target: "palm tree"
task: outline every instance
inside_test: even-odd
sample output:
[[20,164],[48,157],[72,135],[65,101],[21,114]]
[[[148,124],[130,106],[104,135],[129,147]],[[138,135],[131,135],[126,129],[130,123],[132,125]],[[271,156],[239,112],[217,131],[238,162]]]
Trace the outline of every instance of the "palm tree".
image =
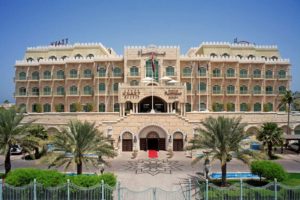
[[263,124],[259,132],[258,133],[257,138],[258,140],[263,142],[263,145],[267,147],[267,149],[268,155],[270,159],[273,158],[272,150],[274,145],[282,145],[283,141],[283,130],[280,128],[279,128],[277,124],[272,122],[268,122]]
[[84,122],[76,121],[70,121],[67,128],[60,133],[56,133],[53,138],[52,142],[54,147],[53,152],[50,156],[54,157],[50,163],[49,167],[55,166],[57,167],[62,166],[66,169],[70,167],[71,164],[76,164],[77,174],[82,174],[83,164],[86,165],[90,164],[97,168],[101,163],[108,164],[103,158],[103,156],[110,157],[116,156],[113,146],[109,143],[107,138],[95,128],[95,123]]
[[287,127],[287,134],[290,134],[290,114],[291,108],[295,100],[300,98],[296,93],[292,93],[292,91],[291,90],[287,90],[285,94],[282,97],[278,106],[278,108],[280,108],[286,105],[288,105],[288,109],[287,110],[288,114]]
[[21,123],[24,117],[23,112],[19,113],[14,109],[9,109],[7,110],[1,110],[0,113],[0,146],[1,154],[2,152],[5,156],[5,162],[4,160],[5,168],[5,173],[7,174],[11,169],[11,160],[10,158],[11,154],[10,150],[13,146],[17,144],[21,146],[25,151],[29,152],[34,148],[38,146],[38,142],[36,141],[34,137],[29,137],[29,134],[27,130],[30,126],[32,122],[32,121]]
[[41,125],[34,125],[28,128],[28,133],[30,133],[30,136],[33,137],[34,137],[39,140],[40,141],[38,141],[40,145],[38,146],[42,147],[42,151],[40,153],[40,149],[39,147],[35,147],[34,150],[34,158],[37,159],[38,159],[46,152],[45,145],[47,142],[48,136],[47,132],[43,126]]
[[236,157],[246,163],[250,162],[251,158],[259,157],[260,155],[250,150],[243,149],[241,144],[243,139],[247,139],[248,135],[244,134],[244,130],[245,124],[241,124],[241,118],[226,118],[222,116],[216,118],[211,118],[213,117],[206,118],[202,124],[205,127],[199,129],[199,134],[195,135],[194,139],[190,141],[193,145],[188,148],[195,149],[205,149],[205,153],[196,157],[192,163],[193,165],[197,162],[202,159],[208,159],[213,162],[215,159],[220,160],[221,164],[222,180],[221,185],[224,186],[226,185],[226,181],[227,163],[230,162],[233,157]]

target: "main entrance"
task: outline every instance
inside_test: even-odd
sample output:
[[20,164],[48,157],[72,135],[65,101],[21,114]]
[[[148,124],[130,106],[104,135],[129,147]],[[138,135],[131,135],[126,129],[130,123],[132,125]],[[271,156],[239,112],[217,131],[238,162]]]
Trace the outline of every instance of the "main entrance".
[[[162,99],[158,97],[154,96],[153,99],[153,107],[156,113],[157,112],[167,112],[167,107],[166,102]],[[140,101],[139,106],[139,112],[146,113],[151,111],[152,105],[152,96],[149,96]]]
[[158,150],[156,151],[162,150],[166,150],[165,139],[166,138],[160,138],[157,132],[151,132],[147,134],[146,138],[140,138],[140,150],[145,150],[143,151],[152,150]]

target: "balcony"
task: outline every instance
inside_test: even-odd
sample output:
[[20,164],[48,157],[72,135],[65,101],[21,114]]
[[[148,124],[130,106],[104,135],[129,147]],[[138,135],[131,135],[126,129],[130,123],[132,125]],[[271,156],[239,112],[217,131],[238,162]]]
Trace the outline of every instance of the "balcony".
[[130,72],[126,75],[129,77],[140,77],[140,72]]

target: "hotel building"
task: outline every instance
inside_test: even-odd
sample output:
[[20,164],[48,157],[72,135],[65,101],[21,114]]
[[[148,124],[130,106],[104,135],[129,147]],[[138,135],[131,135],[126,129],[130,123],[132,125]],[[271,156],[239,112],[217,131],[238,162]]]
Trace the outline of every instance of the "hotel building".
[[[286,131],[286,118],[285,107],[278,108],[282,94],[290,88],[291,79],[290,70],[291,65],[288,59],[281,58],[278,48],[274,46],[264,46],[249,44],[218,42],[204,42],[198,47],[190,48],[186,54],[182,55],[178,46],[128,46],[124,48],[124,55],[119,55],[112,49],[97,43],[36,47],[27,48],[24,59],[16,62],[15,69],[15,90],[16,106],[25,108],[28,113],[25,119],[36,119],[35,123],[43,124],[51,131],[59,130],[72,119],[85,120],[95,122],[98,128],[110,137],[112,142],[117,149],[125,151],[153,149],[165,150],[167,149],[182,150],[206,117],[224,115],[230,117],[241,116],[248,125],[246,131],[256,132],[262,123],[268,121],[277,121]],[[291,134],[300,133],[300,116],[291,115]]]

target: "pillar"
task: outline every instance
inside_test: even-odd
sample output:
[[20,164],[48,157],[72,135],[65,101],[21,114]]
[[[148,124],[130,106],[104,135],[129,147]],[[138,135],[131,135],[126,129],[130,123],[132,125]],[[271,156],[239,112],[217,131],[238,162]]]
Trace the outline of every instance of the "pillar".
[[167,113],[170,113],[169,107],[170,109],[169,104],[170,103],[167,103]]
[[125,116],[125,104],[123,102],[122,108],[123,116]]
[[138,103],[136,103],[136,113],[138,113]]

